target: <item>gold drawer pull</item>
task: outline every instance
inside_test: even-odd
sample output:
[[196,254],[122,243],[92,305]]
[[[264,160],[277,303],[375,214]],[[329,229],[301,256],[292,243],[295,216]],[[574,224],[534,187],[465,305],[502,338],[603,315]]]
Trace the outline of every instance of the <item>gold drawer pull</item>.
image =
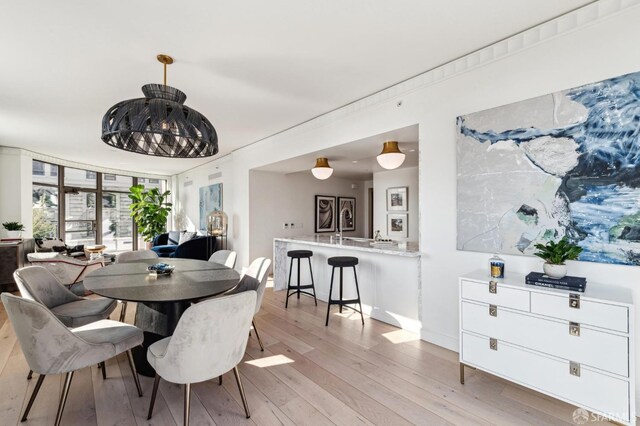
[[570,361],[570,374],[574,376],[580,377],[580,364],[576,362]]
[[498,349],[498,344],[497,339],[493,338],[490,338],[489,345],[491,350],[493,350],[497,351]]
[[580,336],[580,324],[575,322],[570,322],[569,325],[569,334],[573,336]]
[[489,284],[489,292],[493,294],[497,294],[497,282],[495,281],[490,281]]
[[493,317],[497,317],[497,306],[495,305],[489,305],[489,315]]
[[580,295],[576,294],[570,294],[569,297],[569,307],[572,308],[576,309],[580,309]]

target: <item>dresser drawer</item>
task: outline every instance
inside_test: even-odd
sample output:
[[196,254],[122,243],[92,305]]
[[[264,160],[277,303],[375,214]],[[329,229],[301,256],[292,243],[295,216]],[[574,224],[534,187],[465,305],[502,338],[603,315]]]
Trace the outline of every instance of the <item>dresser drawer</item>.
[[580,300],[580,304],[579,308],[573,308],[569,306],[570,301],[569,294],[565,295],[554,295],[531,292],[531,312],[551,317],[613,330],[621,332],[628,332],[628,308],[623,306],[614,305],[592,301]]
[[573,361],[612,373],[627,377],[629,373],[628,344],[628,338],[614,334],[581,326],[579,330],[579,336],[569,334],[569,322],[565,321],[542,319],[528,314],[497,308],[497,315],[492,317],[489,313],[489,306],[463,301],[461,307],[462,329],[534,350],[568,360]]
[[519,310],[529,311],[530,306],[529,291],[514,289],[502,286],[500,283],[497,284],[495,293],[490,292],[489,278],[486,282],[480,282],[461,280],[461,297],[465,299],[482,302],[499,306],[507,307]]
[[496,350],[490,349],[490,343],[488,338],[473,335],[462,332],[461,357],[463,363],[478,367],[483,370],[586,408],[625,422],[629,422],[629,384],[624,380],[612,377],[581,366],[580,377],[571,375],[569,362],[546,356],[535,352],[522,349],[498,340]]

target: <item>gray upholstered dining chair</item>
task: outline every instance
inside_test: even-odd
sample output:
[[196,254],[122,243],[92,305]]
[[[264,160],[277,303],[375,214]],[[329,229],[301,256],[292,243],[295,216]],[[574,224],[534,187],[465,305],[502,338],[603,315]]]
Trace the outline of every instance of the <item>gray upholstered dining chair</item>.
[[[14,279],[23,298],[35,301],[47,307],[66,327],[77,327],[108,318],[118,303],[114,300],[105,298],[91,299],[82,298],[74,294],[63,285],[59,283],[53,274],[48,270],[40,266],[31,266],[19,269],[14,272]],[[33,371],[29,370],[27,381],[32,378]],[[102,377],[106,377],[106,369],[103,364]]]
[[184,384],[184,426],[189,424],[190,394],[191,384],[206,381],[220,376],[233,368],[247,418],[250,414],[246,398],[237,366],[244,356],[256,300],[256,291],[246,291],[241,293],[209,299],[190,306],[181,317],[173,335],[151,345],[147,352],[147,358],[156,373],[147,420],[151,418],[160,379],[161,378],[173,383]]
[[[254,317],[259,312],[264,296],[268,277],[268,273],[272,260],[261,257],[254,260],[250,265],[240,280],[239,285],[228,291],[226,294],[233,294],[248,290],[247,285],[242,283],[245,276],[251,277],[258,281],[259,284],[255,290],[257,294],[256,307],[255,305]],[[252,326],[261,349],[261,352],[265,350],[255,323],[255,317],[252,320]]]
[[46,269],[40,266],[30,266],[21,268],[14,272],[14,279],[23,297],[40,303],[46,307],[67,327],[79,327],[100,320],[108,318],[117,305],[116,301],[106,298],[87,299],[77,296],[57,281],[54,275]]
[[[138,250],[136,251],[132,251],[124,252],[120,253],[116,256],[115,263],[131,263],[136,262],[142,260],[148,260],[159,259],[158,254],[152,250]],[[127,308],[127,301],[120,300],[121,306],[121,310],[119,320],[120,322],[124,322]]]
[[25,421],[46,375],[65,373],[65,379],[57,410],[55,425],[60,425],[74,371],[98,363],[104,365],[104,361],[126,351],[134,380],[140,397],[142,392],[130,349],[141,344],[143,340],[143,332],[137,327],[110,320],[102,320],[83,326],[72,329],[68,328],[48,309],[38,302],[6,293],[2,293],[1,298],[14,329],[23,353],[30,368],[39,375],[38,379],[24,412],[21,421]]
[[210,255],[209,261],[215,263],[222,264],[230,268],[234,268],[237,258],[237,254],[235,251],[227,250],[219,250]]

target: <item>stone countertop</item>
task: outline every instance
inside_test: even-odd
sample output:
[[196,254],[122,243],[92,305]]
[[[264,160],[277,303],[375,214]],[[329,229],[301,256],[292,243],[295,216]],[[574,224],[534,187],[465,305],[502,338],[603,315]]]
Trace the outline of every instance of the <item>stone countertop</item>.
[[419,257],[421,254],[417,243],[408,243],[406,250],[399,248],[397,244],[380,246],[372,246],[371,241],[363,241],[363,239],[353,240],[346,236],[340,243],[334,236],[315,235],[317,236],[284,237],[278,238],[274,238],[275,241],[290,243],[308,244],[309,245],[360,251],[365,251],[383,254],[408,257]]

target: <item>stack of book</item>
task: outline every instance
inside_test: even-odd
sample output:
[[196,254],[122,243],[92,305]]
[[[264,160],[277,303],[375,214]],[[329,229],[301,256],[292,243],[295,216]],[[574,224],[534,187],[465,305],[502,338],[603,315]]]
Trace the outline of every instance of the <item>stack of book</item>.
[[586,278],[580,277],[566,276],[562,278],[553,278],[538,272],[531,272],[526,277],[525,283],[528,285],[532,285],[578,292],[584,292],[586,288]]

